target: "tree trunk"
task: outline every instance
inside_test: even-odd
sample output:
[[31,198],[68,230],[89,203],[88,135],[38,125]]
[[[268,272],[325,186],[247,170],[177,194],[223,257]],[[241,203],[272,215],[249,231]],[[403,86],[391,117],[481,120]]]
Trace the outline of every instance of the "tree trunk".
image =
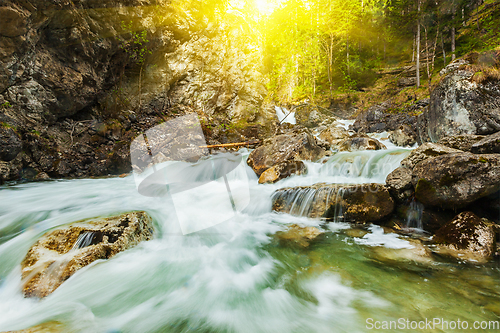
[[416,40],[416,36],[414,32],[413,44],[412,51],[412,59],[411,61],[412,63],[415,62],[415,54]]
[[348,76],[350,76],[350,72],[349,55],[349,38],[347,35],[346,44],[346,52],[347,50],[346,54],[347,66],[347,70]]
[[142,78],[143,64],[141,64],[139,76],[139,112],[142,108]]
[[452,56],[451,61],[454,61],[456,57],[455,52],[456,47],[455,43],[456,35],[455,37],[456,32],[455,27],[455,16],[456,12],[455,3],[453,0],[452,4],[453,8],[452,9],[452,17],[451,40],[451,54],[452,52],[451,58]]
[[446,52],[444,46],[444,37],[442,32],[441,34],[441,46],[443,54],[443,59],[444,65],[445,67],[447,63],[446,62]]
[[420,36],[421,32],[420,23],[420,11],[421,5],[420,0],[417,0],[417,8],[418,14],[417,23],[417,27],[416,48],[416,74],[417,88],[421,87],[420,86]]

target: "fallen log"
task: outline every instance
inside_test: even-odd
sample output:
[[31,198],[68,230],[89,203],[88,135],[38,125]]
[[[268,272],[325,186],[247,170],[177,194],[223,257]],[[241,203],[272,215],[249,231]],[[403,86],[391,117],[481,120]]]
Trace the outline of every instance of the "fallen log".
[[251,141],[235,143],[220,144],[203,146],[199,146],[199,148],[216,148],[235,147],[249,145],[256,144],[260,143],[260,140],[253,140]]

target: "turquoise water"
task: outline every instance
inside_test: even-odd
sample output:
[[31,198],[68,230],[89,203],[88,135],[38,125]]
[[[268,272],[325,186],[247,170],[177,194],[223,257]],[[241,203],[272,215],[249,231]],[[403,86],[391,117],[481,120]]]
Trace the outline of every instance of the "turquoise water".
[[[271,195],[278,187],[308,185],[322,181],[357,183],[385,179],[386,173],[325,173],[325,164],[308,163],[309,174],[296,176],[273,185],[258,185],[256,176],[247,167],[238,168],[230,178],[232,189],[248,186],[250,201],[246,209],[230,219],[198,232],[183,235],[179,215],[198,221],[211,221],[232,206],[217,206],[217,212],[192,208],[207,202],[221,202],[228,196],[224,182],[219,181],[178,198],[150,198],[139,195],[133,177],[60,181],[3,186],[0,190],[0,331],[22,329],[48,322],[59,322],[66,332],[370,332],[370,323],[403,319],[411,321],[439,318],[449,321],[497,321],[500,315],[500,275],[498,262],[479,265],[455,261],[432,254],[408,238],[389,233],[378,227],[354,228],[348,224],[332,223],[271,212]],[[145,210],[154,218],[155,238],[108,260],[97,261],[79,271],[45,299],[27,299],[22,296],[20,264],[31,245],[48,230],[85,218],[112,215],[133,210]],[[274,234],[293,223],[320,228],[325,233],[306,249],[280,246]],[[386,163],[390,173],[411,150],[350,154],[342,164],[361,156],[368,157],[360,164],[366,171],[374,168],[369,163]],[[431,332],[449,331],[438,327]],[[234,190],[235,201],[239,192]],[[425,333],[429,329],[416,329]]]

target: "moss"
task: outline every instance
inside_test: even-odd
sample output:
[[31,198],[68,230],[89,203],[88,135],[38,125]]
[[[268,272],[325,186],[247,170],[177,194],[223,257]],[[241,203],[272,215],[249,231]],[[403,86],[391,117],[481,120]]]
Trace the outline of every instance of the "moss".
[[427,199],[430,197],[434,197],[437,191],[436,190],[432,185],[432,184],[425,179],[421,178],[422,179],[419,179],[415,188],[415,194],[416,198],[420,201],[429,201],[427,200],[420,200],[423,199]]
[[481,156],[478,160],[478,161],[482,163],[485,163],[489,162],[487,159]]

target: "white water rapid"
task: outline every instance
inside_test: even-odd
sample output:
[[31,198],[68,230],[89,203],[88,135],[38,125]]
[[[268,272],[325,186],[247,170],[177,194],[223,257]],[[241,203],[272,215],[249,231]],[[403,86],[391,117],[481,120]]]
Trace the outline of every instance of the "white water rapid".
[[[133,177],[43,182],[1,186],[0,191],[0,331],[23,329],[47,322],[59,322],[67,332],[367,332],[366,320],[396,320],[401,317],[413,320],[436,317],[480,320],[494,318],[494,308],[484,308],[484,304],[498,304],[498,267],[461,268],[459,274],[454,264],[437,262],[429,266],[406,259],[387,259],[387,253],[396,258],[412,248],[408,240],[394,234],[384,234],[379,227],[373,227],[356,239],[348,225],[271,212],[271,194],[278,188],[324,182],[350,183],[381,182],[411,150],[391,147],[382,151],[334,154],[326,164],[307,162],[308,174],[289,178],[272,185],[258,185],[256,175],[244,163],[227,177],[234,184],[249,185],[250,201],[246,208],[231,219],[204,230],[184,235],[177,217],[209,222],[218,213],[232,213],[232,205],[217,205],[229,196],[224,181],[220,179],[210,186],[199,187],[194,194],[175,199],[147,197],[139,194]],[[80,270],[44,299],[24,298],[22,294],[20,264],[30,247],[42,235],[53,228],[86,218],[113,215],[134,210],[145,210],[153,217],[155,228],[155,237],[108,260],[99,260]],[[326,236],[322,242],[306,250],[295,250],[276,245],[272,238],[275,233],[294,223],[321,228]],[[89,245],[89,235],[82,237],[80,246]],[[478,290],[480,302],[472,292],[461,291]],[[195,209],[203,206],[217,209]],[[241,150],[246,157],[249,151]]]

